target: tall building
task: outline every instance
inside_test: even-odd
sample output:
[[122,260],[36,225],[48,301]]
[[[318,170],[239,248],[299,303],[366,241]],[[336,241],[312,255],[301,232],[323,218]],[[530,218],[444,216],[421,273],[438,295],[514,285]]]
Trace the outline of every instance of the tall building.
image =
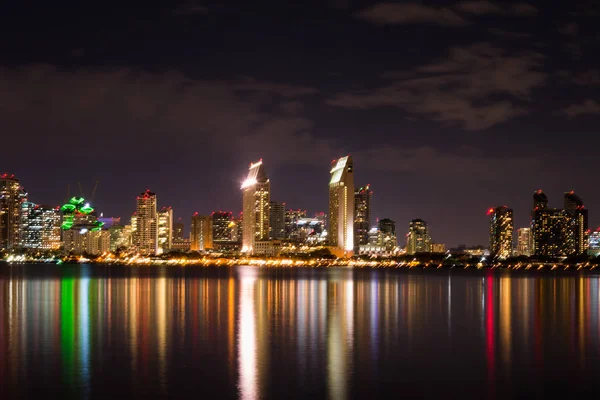
[[373,193],[370,189],[370,185],[367,185],[356,190],[354,194],[354,232],[355,252],[360,245],[365,245],[369,243],[369,233],[371,226],[371,220],[370,216],[371,212],[371,198]]
[[383,218],[378,221],[378,227],[382,237],[382,244],[386,251],[393,251],[397,246],[397,241],[395,221],[387,218]]
[[136,221],[136,228],[134,234],[134,244],[136,248],[141,254],[148,255],[155,255],[158,251],[158,231],[157,208],[157,199],[156,194],[148,190],[137,197],[137,205],[135,217]]
[[193,251],[205,251],[213,248],[213,220],[211,216],[205,216],[195,213],[192,217],[191,221],[190,238],[190,249]]
[[255,241],[265,241],[269,239],[270,199],[270,182],[266,175],[262,160],[255,163],[250,164],[249,172],[247,178],[242,184],[241,189],[243,192],[243,228],[242,251],[252,253]]
[[513,229],[513,210],[504,205],[488,210],[488,215],[490,219],[490,254],[493,259],[506,259],[512,256]]
[[19,184],[19,181],[14,175],[4,174],[0,176],[0,250],[6,250],[14,248],[19,245],[20,237],[20,222],[21,203],[26,200],[26,194],[24,190]]
[[180,218],[182,217],[178,218],[176,222],[173,222],[173,240],[183,240],[184,236],[184,224],[182,218]]
[[158,241],[159,251],[164,253],[169,251],[172,247],[173,233],[173,211],[171,207],[163,207],[160,212],[157,213],[158,217]]
[[430,252],[431,250],[431,239],[428,230],[428,226],[426,222],[421,219],[414,219],[409,224],[409,231],[407,237],[407,244],[406,253],[410,255],[417,254],[415,253]]
[[588,211],[585,207],[581,198],[576,195],[573,191],[564,193],[564,210],[565,216],[564,237],[565,255],[583,255],[587,253],[588,243]]
[[531,228],[527,227],[518,229],[517,238],[517,255],[529,257],[533,254],[532,249],[532,241]]
[[272,240],[283,240],[285,237],[285,203],[281,203],[272,201],[270,203],[270,219],[269,223],[270,225],[270,233],[269,238]]
[[20,247],[28,249],[49,250],[56,250],[60,248],[61,242],[60,230],[61,222],[61,216],[58,208],[45,206],[26,201],[21,203],[21,211],[20,216],[21,220],[20,227]]
[[595,257],[599,256],[600,254],[600,228],[595,231],[594,231],[589,234],[588,243],[589,243],[588,248],[588,255]]
[[296,210],[290,209],[285,211],[285,239],[295,242],[299,240],[300,231],[299,230],[298,222],[303,219],[307,216],[306,210]]
[[329,191],[329,206],[328,237],[329,245],[335,247],[345,252],[350,252],[354,250],[354,191],[353,162],[351,156],[346,156],[332,162],[333,167],[330,172]]
[[231,224],[233,220],[233,213],[231,212],[218,211],[211,214],[212,220],[212,237],[214,243],[226,243],[232,241],[232,228]]

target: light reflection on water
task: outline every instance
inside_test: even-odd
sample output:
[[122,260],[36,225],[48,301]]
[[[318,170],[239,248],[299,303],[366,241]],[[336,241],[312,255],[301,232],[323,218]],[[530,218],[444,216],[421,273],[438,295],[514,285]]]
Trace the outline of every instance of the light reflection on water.
[[211,395],[221,398],[322,398],[395,397],[399,394],[424,397],[501,398],[530,395],[536,397],[564,391],[573,396],[597,395],[600,385],[595,378],[600,367],[599,279],[596,274],[507,271],[418,271],[329,269],[191,268],[142,268],[34,265],[30,266],[0,266],[0,398],[52,396],[98,398],[111,396],[188,397]]

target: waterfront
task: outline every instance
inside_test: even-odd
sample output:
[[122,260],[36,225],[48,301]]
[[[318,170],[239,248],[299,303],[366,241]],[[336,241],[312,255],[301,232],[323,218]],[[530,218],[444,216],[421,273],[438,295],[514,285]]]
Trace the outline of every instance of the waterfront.
[[406,397],[483,398],[538,397],[561,393],[582,397],[600,393],[595,373],[600,367],[599,275],[594,271],[550,271],[391,269],[218,267],[129,267],[94,265],[0,265],[0,398],[69,397],[98,398],[109,397],[150,398],[162,397],[263,398],[345,398]]

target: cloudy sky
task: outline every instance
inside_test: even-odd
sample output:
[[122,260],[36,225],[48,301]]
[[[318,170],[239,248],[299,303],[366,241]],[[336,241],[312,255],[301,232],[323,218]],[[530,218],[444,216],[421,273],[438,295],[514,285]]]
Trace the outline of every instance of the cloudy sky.
[[187,222],[193,212],[241,211],[240,185],[249,163],[262,157],[272,184],[272,198],[311,212],[326,211],[328,173],[331,160],[348,153],[354,156],[356,185],[371,184],[373,191],[373,217],[392,217],[403,234],[412,218],[425,218],[435,241],[454,245],[487,243],[487,208],[505,204],[514,208],[517,228],[528,224],[532,193],[541,188],[549,194],[551,206],[561,207],[563,191],[575,190],[587,203],[592,228],[600,224],[600,188],[596,173],[600,120],[600,6],[596,2],[535,1],[439,1],[377,2],[353,0],[305,1],[164,3],[164,7],[110,8],[92,2],[78,8],[36,8],[24,1],[3,10],[0,20],[0,131],[2,135],[0,170],[18,175],[34,203],[60,204],[68,193],[79,194],[78,181],[88,196],[98,179],[95,207],[106,215],[128,218],[135,209],[135,196],[148,188],[157,193],[160,206],[169,205]]

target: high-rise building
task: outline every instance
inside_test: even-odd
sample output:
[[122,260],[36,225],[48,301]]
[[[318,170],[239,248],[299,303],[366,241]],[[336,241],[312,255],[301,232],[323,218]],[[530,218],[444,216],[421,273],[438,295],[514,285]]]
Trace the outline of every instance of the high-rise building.
[[382,237],[382,244],[386,251],[393,251],[397,246],[397,241],[395,221],[387,218],[383,218],[378,221],[378,228],[381,233]]
[[183,221],[181,217],[179,217],[176,222],[173,222],[173,240],[183,240],[184,236],[184,225]]
[[354,191],[353,162],[351,156],[346,156],[332,162],[333,167],[330,172],[329,191],[329,204],[328,239],[329,245],[335,247],[344,252],[350,252],[354,250]]
[[26,201],[21,202],[21,211],[20,216],[21,220],[20,229],[20,247],[28,249],[51,250],[56,250],[60,248],[61,242],[60,230],[61,222],[61,216],[58,208],[45,206]]
[[588,239],[588,255],[596,257],[600,255],[600,228],[597,229],[597,230],[590,233]]
[[26,200],[27,195],[23,188],[19,185],[19,181],[14,175],[2,174],[0,177],[0,250],[5,250],[14,248],[19,245],[20,237],[20,222],[21,203]]
[[409,231],[407,237],[407,241],[406,254],[412,255],[417,253],[430,252],[431,250],[431,239],[428,230],[428,226],[426,222],[421,219],[414,219],[409,224]]
[[517,256],[523,256],[530,257],[532,254],[532,243],[531,228],[527,227],[519,228],[517,235],[518,236],[517,241]]
[[232,228],[231,224],[233,221],[233,213],[231,212],[218,211],[211,214],[212,220],[212,236],[214,244],[221,243],[227,243],[232,241]]
[[172,238],[173,230],[173,211],[171,207],[163,207],[160,212],[157,213],[158,219],[158,246],[161,252],[167,252],[171,249],[173,237]]
[[369,233],[371,226],[371,220],[370,216],[371,212],[371,198],[373,193],[370,189],[370,185],[367,185],[356,190],[354,194],[354,235],[355,251],[357,251],[360,245],[365,245],[369,243]]
[[87,254],[90,255],[99,255],[110,250],[110,232],[105,230],[95,231],[84,231],[69,229],[71,230],[63,230],[63,238],[62,242],[65,252],[81,255]]
[[213,221],[212,216],[205,216],[195,213],[192,217],[191,221],[190,240],[190,249],[194,251],[205,251],[213,248]]
[[270,182],[266,175],[262,159],[256,163],[250,164],[249,172],[247,178],[242,184],[241,189],[243,192],[243,230],[242,251],[252,253],[255,241],[265,241],[269,239],[270,199]]
[[300,231],[299,230],[298,222],[302,219],[306,218],[307,215],[306,210],[296,210],[290,209],[285,211],[285,239],[295,242],[299,240]]
[[283,240],[285,237],[285,203],[281,203],[272,201],[270,203],[270,236],[269,234],[271,240]]
[[136,222],[136,228],[134,234],[134,244],[136,248],[141,254],[148,255],[155,255],[158,251],[158,231],[157,208],[157,195],[148,190],[137,197]]
[[583,255],[587,253],[588,243],[588,211],[585,207],[581,198],[572,191],[564,193],[564,210],[565,216],[564,237],[565,255]]
[[513,229],[513,210],[505,206],[500,206],[495,208],[491,208],[487,213],[490,219],[490,255],[495,259],[506,259],[512,256]]

